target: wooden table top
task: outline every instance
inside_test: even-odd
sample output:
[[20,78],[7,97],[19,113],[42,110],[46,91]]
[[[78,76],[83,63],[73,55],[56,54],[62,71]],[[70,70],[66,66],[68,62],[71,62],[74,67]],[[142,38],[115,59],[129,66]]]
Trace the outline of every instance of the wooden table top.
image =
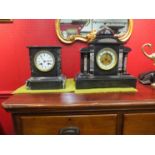
[[137,86],[138,92],[134,93],[109,93],[89,94],[84,94],[64,93],[57,93],[53,94],[49,93],[43,94],[17,94],[10,97],[9,99],[2,103],[2,106],[8,111],[18,110],[25,109],[59,109],[63,107],[65,109],[75,109],[80,108],[78,109],[85,108],[97,108],[95,109],[102,108],[107,108],[110,106],[115,108],[135,106],[133,107],[137,108],[135,107],[140,106],[143,108],[155,108],[155,89],[150,86],[145,86],[138,83]]

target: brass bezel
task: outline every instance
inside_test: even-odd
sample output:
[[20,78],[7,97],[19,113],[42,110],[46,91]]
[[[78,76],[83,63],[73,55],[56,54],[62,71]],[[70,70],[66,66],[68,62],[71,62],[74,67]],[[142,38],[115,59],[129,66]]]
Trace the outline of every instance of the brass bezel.
[[[69,44],[73,43],[77,40],[84,42],[89,42],[93,41],[96,37],[96,30],[91,31],[93,32],[88,33],[86,37],[84,37],[80,35],[74,35],[69,38],[70,39],[65,39],[62,35],[60,28],[60,19],[56,19],[55,25],[56,27],[56,33],[58,37],[60,40],[61,41],[64,43]],[[128,31],[127,32],[123,34],[119,34],[115,35],[121,42],[126,42],[130,37],[132,33],[133,29],[133,21],[132,19],[128,19],[129,21]]]
[[[118,57],[115,50],[111,48],[107,47],[106,47],[102,49],[101,49],[96,56],[96,62],[99,68],[103,70],[109,70],[113,69],[116,65],[118,61]],[[113,64],[110,68],[106,68],[102,66],[104,65],[101,66],[98,59],[100,53],[106,52],[104,51],[106,50],[111,51],[109,52],[113,54],[115,59],[114,60]]]

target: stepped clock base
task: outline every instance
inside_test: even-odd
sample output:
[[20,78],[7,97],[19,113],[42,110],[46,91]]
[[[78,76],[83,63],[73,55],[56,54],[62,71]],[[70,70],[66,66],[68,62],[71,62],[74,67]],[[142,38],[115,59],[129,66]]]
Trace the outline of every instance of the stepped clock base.
[[30,77],[32,78],[28,79],[27,84],[26,84],[28,89],[35,90],[51,89],[61,89],[65,88],[65,82],[66,78],[62,75],[63,76],[53,77]]
[[136,85],[136,81],[137,81],[135,77],[132,76],[127,74],[128,75],[115,75],[111,76],[113,75],[107,76],[97,76],[87,75],[83,75],[79,74],[75,79],[76,85],[76,89],[82,89],[99,88],[114,88],[123,87],[121,88],[130,87],[134,87],[135,89]]

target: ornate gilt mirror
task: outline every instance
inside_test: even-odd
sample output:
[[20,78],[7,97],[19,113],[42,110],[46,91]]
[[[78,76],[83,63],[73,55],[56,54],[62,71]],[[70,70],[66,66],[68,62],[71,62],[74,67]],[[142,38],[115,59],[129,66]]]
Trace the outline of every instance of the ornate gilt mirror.
[[95,39],[96,35],[96,33],[103,29],[104,28],[110,28],[113,32],[114,34],[120,41],[125,42],[128,40],[131,35],[133,28],[133,20],[131,19],[57,19],[56,22],[56,32],[59,39],[63,42],[69,44],[74,42],[77,40],[79,40],[85,42],[90,42]]

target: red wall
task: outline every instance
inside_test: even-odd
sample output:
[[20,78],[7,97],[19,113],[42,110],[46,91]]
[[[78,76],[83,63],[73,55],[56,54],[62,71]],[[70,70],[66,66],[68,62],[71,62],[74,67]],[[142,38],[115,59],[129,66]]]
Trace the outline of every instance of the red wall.
[[[87,44],[79,42],[70,45],[66,45],[60,42],[56,36],[55,27],[55,20],[48,20],[44,19],[44,20],[39,19],[35,20],[23,20],[17,19],[19,20],[13,20],[13,23],[0,24],[0,94],[2,94],[14,90],[25,83],[25,82],[30,76],[30,71],[28,51],[27,46],[34,45],[55,45],[62,46],[62,72],[68,77],[73,77],[79,72],[80,68],[80,52],[79,52],[82,47],[87,46]],[[128,40],[127,46],[131,47],[132,51],[129,55],[127,69],[128,67],[128,72],[136,76],[140,73],[154,69],[153,62],[149,60],[142,54],[141,49],[142,44],[149,42],[153,44],[155,49],[155,20],[134,20],[134,27],[132,35],[129,41]],[[0,109],[0,117],[1,117],[0,121],[4,127],[7,134],[11,133],[11,129],[7,128],[12,128],[10,121],[10,116]],[[2,117],[2,114],[9,118],[8,119]],[[8,123],[9,125],[5,125]]]

